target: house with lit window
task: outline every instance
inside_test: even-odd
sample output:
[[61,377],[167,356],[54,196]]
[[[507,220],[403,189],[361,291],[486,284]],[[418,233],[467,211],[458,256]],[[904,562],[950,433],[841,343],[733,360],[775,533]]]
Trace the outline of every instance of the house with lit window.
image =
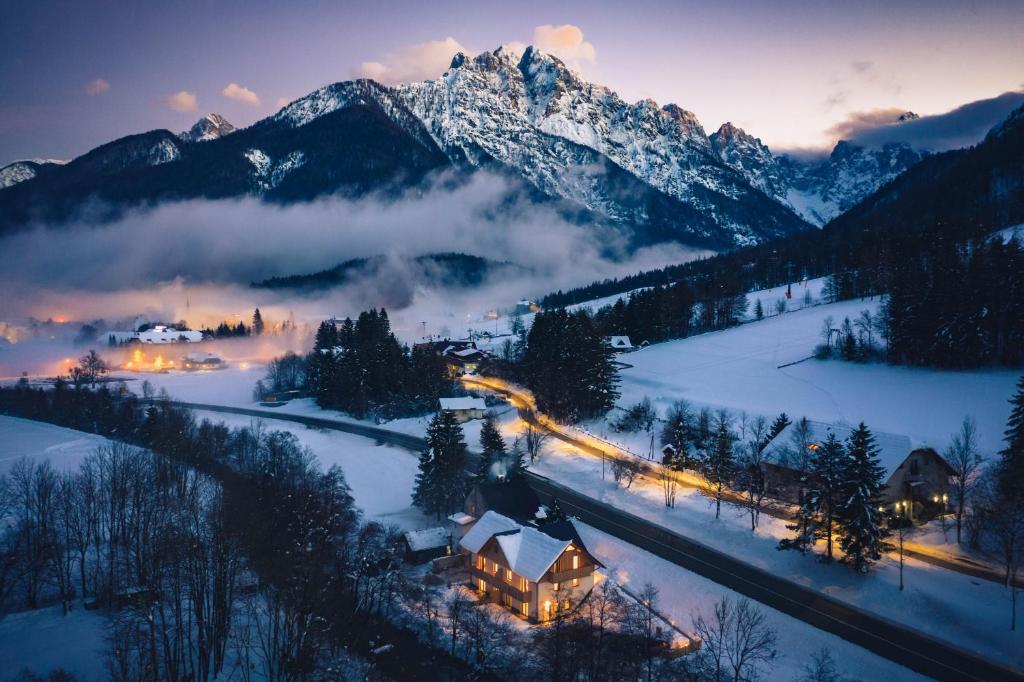
[[567,608],[570,597],[575,603],[593,588],[596,568],[603,566],[587,550],[572,524],[566,520],[537,526],[521,524],[494,511],[486,511],[460,540],[460,551],[466,558],[469,569],[469,585],[481,595],[532,622],[547,622],[562,608]]
[[[881,502],[884,509],[895,510],[897,502],[905,504],[911,519],[925,520],[944,510],[949,498],[949,482],[954,470],[934,449],[926,447],[914,448],[911,440],[908,436],[872,430],[879,461],[885,472],[885,484],[882,489]],[[848,425],[806,421],[806,431],[796,422],[790,424],[766,445],[762,453],[765,464],[769,493],[781,499],[797,502],[802,457],[819,449],[831,434],[844,443],[854,430]]]

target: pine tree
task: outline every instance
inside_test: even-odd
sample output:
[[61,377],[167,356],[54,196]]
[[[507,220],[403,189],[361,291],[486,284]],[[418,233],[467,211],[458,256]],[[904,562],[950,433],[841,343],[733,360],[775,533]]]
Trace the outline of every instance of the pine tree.
[[808,471],[801,472],[798,506],[791,523],[785,526],[795,533],[794,537],[781,539],[777,548],[783,550],[794,549],[799,551],[803,556],[815,543],[817,538],[816,531],[816,516],[815,509],[812,504],[812,497],[809,493],[810,484]]
[[497,427],[493,414],[488,414],[485,419],[481,430],[480,441],[481,449],[480,462],[477,473],[481,479],[488,479],[493,473],[492,468],[495,463],[499,463],[502,477],[508,474],[503,470],[507,465],[506,461],[507,453],[506,446]]
[[818,519],[816,531],[819,538],[825,539],[826,543],[825,561],[832,561],[838,504],[843,476],[844,452],[843,445],[831,431],[823,444],[813,449],[809,479],[808,503]]
[[716,519],[720,518],[721,504],[724,489],[732,479],[734,467],[734,460],[733,445],[735,438],[730,429],[728,417],[724,414],[719,414],[716,428],[711,447],[703,463],[703,475],[709,484],[715,496],[716,510]]
[[786,413],[782,412],[776,418],[770,427],[765,443],[765,445],[775,439],[786,427],[790,425],[791,421]]
[[264,331],[264,322],[259,308],[256,308],[253,315],[251,329],[253,335],[262,335]]
[[755,318],[758,320],[762,320],[764,316],[763,304],[760,298],[757,298],[755,305]]
[[452,412],[442,410],[433,419],[427,429],[427,445],[431,455],[431,460],[428,470],[431,475],[427,478],[428,488],[436,492],[427,495],[427,500],[433,502],[436,508],[424,510],[436,512],[439,517],[442,512],[449,513],[462,504],[468,491],[468,481],[466,471],[466,445],[462,428]]
[[439,519],[442,503],[437,476],[437,466],[432,452],[428,447],[420,454],[417,473],[414,484],[413,497],[413,504],[421,508],[426,513],[435,513]]
[[692,416],[687,405],[684,401],[678,401],[670,408],[666,417],[666,421],[661,433],[661,445],[672,448],[672,466],[675,471],[698,468],[698,462],[691,449]]
[[859,572],[866,572],[872,562],[878,560],[886,547],[885,539],[890,532],[882,524],[882,512],[878,511],[885,478],[885,470],[880,464],[876,445],[872,433],[862,422],[847,440],[843,461],[837,517],[842,533],[840,545],[844,553],[843,561]]
[[1024,375],[1017,382],[1017,390],[1010,402],[1012,406],[1011,412],[1004,435],[1006,446],[1000,453],[1001,459],[999,472],[1000,480],[1000,487],[1004,495],[1012,499],[1022,499],[1024,495]]

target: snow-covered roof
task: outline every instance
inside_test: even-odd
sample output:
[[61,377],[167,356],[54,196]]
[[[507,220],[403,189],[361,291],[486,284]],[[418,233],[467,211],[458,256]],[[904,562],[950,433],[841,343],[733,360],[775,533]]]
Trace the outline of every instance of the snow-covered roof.
[[491,537],[498,533],[515,530],[521,527],[512,519],[492,511],[488,511],[484,514],[463,538],[460,542],[460,546],[474,553],[478,552]]
[[431,528],[405,532],[405,539],[412,551],[419,551],[438,548],[447,545],[449,538],[448,531],[442,527]]
[[567,540],[559,540],[531,527],[521,527],[520,530],[496,536],[499,544],[509,563],[509,567],[517,574],[535,582],[541,579],[548,570],[572,543]]
[[458,397],[456,398],[439,398],[440,410],[449,411],[474,410],[487,410],[485,401],[481,398],[467,397]]
[[492,537],[496,537],[497,542],[508,562],[508,566],[514,573],[534,582],[539,581],[553,564],[572,543],[568,540],[560,540],[546,534],[535,528],[520,525],[511,519],[492,511],[487,511],[461,541],[461,546],[474,553],[479,552]]
[[[903,463],[914,447],[911,440],[908,436],[871,430],[881,464],[886,471],[887,477],[892,475],[897,468]],[[793,435],[797,428],[798,422],[789,425],[767,445],[763,453],[766,460],[775,462],[782,466],[793,466],[796,454],[794,450],[795,446]],[[829,432],[834,433],[838,440],[845,441],[853,431],[853,427],[843,424],[831,424],[813,421],[808,421],[808,444],[821,444],[827,439]]]
[[458,526],[466,525],[474,521],[476,517],[462,511],[451,514],[447,518]]
[[460,357],[469,357],[475,355],[482,354],[479,350],[475,348],[464,348],[466,349],[452,351],[450,354]]
[[631,342],[628,336],[610,336],[605,338],[613,348],[623,348],[628,349],[633,347]]

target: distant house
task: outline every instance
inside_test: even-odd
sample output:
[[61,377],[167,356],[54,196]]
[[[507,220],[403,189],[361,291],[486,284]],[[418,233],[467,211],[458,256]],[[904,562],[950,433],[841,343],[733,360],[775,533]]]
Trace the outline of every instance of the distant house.
[[538,304],[532,301],[525,299],[521,299],[516,305],[513,312],[514,315],[524,315],[538,312],[540,308]]
[[225,362],[220,356],[215,353],[205,352],[189,352],[183,357],[181,366],[185,369],[189,370],[218,369],[225,367]]
[[406,532],[403,536],[403,540],[405,547],[405,558],[409,563],[418,564],[424,563],[438,557],[449,555],[451,551],[451,536],[448,530],[442,527],[431,528]]
[[474,341],[466,339],[456,340],[452,340],[447,338],[441,339],[431,338],[422,339],[414,344],[414,350],[423,351],[427,351],[439,356],[444,355],[449,352],[471,348],[475,349],[476,345]]
[[628,352],[634,350],[634,348],[628,336],[609,336],[604,338],[612,349],[617,352]]
[[479,518],[489,511],[493,511],[520,521],[529,522],[535,518],[541,504],[535,491],[521,479],[505,481],[479,481],[470,491],[464,503],[464,513],[475,519]]
[[448,360],[449,364],[459,371],[469,373],[475,372],[479,364],[485,357],[484,352],[474,347],[475,348],[465,348],[457,350],[453,348],[444,353],[445,358]]
[[568,607],[568,593],[575,593],[574,601],[589,593],[594,585],[594,571],[603,565],[588,552],[571,523],[563,522],[536,527],[519,523],[494,511],[487,511],[460,540],[460,551],[466,556],[470,571],[470,585],[481,594],[533,623],[549,621],[560,609]]
[[155,325],[140,331],[129,332],[123,331],[114,331],[108,332],[108,339],[111,345],[130,343],[153,344],[158,345],[176,343],[195,343],[203,340],[202,332],[162,325]]
[[[910,503],[915,519],[929,516],[941,510],[941,504],[935,502],[949,492],[949,479],[953,472],[948,463],[932,448],[915,448],[907,436],[872,430],[881,465],[885,470],[885,483],[882,496],[884,506],[891,507],[897,500]],[[800,460],[804,453],[797,452],[800,442],[805,442],[807,450],[816,450],[833,432],[838,440],[845,441],[854,430],[846,425],[809,421],[806,437],[800,436],[798,423],[790,424],[764,448],[763,454],[767,464],[769,484],[772,494],[795,502],[798,485]]]
[[486,402],[481,398],[467,397],[457,397],[453,398],[439,398],[439,409],[443,412],[449,412],[453,414],[458,422],[462,423],[470,420],[483,418],[487,410]]

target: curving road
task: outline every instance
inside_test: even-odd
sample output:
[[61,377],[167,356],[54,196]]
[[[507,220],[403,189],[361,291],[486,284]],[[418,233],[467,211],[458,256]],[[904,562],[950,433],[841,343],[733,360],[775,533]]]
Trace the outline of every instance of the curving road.
[[[498,379],[463,376],[463,382],[468,386],[501,395],[517,406],[520,418],[560,440],[587,454],[607,459],[628,458],[636,462],[636,456],[621,450],[613,444],[573,434],[560,428],[558,424],[540,415],[530,394],[521,388]],[[904,541],[904,555],[941,568],[1002,585],[1006,583],[1005,574],[989,564],[966,557],[956,556],[925,545]],[[793,510],[783,505],[766,501],[761,510],[762,514],[789,521],[792,517]],[[689,474],[683,473],[675,475],[679,486],[694,488],[709,496],[709,492],[699,479]],[[726,490],[722,500],[743,506],[745,502],[742,495]],[[643,474],[656,475],[642,459]],[[1024,588],[1024,577],[1016,581],[1018,588]]]
[[[564,510],[596,528],[742,594],[925,675],[942,680],[1024,680],[1024,672],[985,659],[973,653],[839,601],[758,568],[643,519],[581,494],[541,476],[527,472],[527,481],[544,502],[556,497]],[[235,414],[296,423],[316,428],[336,430],[366,437],[419,453],[426,444],[423,438],[374,426],[267,410],[194,403],[177,403],[190,409]],[[556,431],[553,435],[580,447],[598,449],[589,444],[578,442],[572,436]]]

